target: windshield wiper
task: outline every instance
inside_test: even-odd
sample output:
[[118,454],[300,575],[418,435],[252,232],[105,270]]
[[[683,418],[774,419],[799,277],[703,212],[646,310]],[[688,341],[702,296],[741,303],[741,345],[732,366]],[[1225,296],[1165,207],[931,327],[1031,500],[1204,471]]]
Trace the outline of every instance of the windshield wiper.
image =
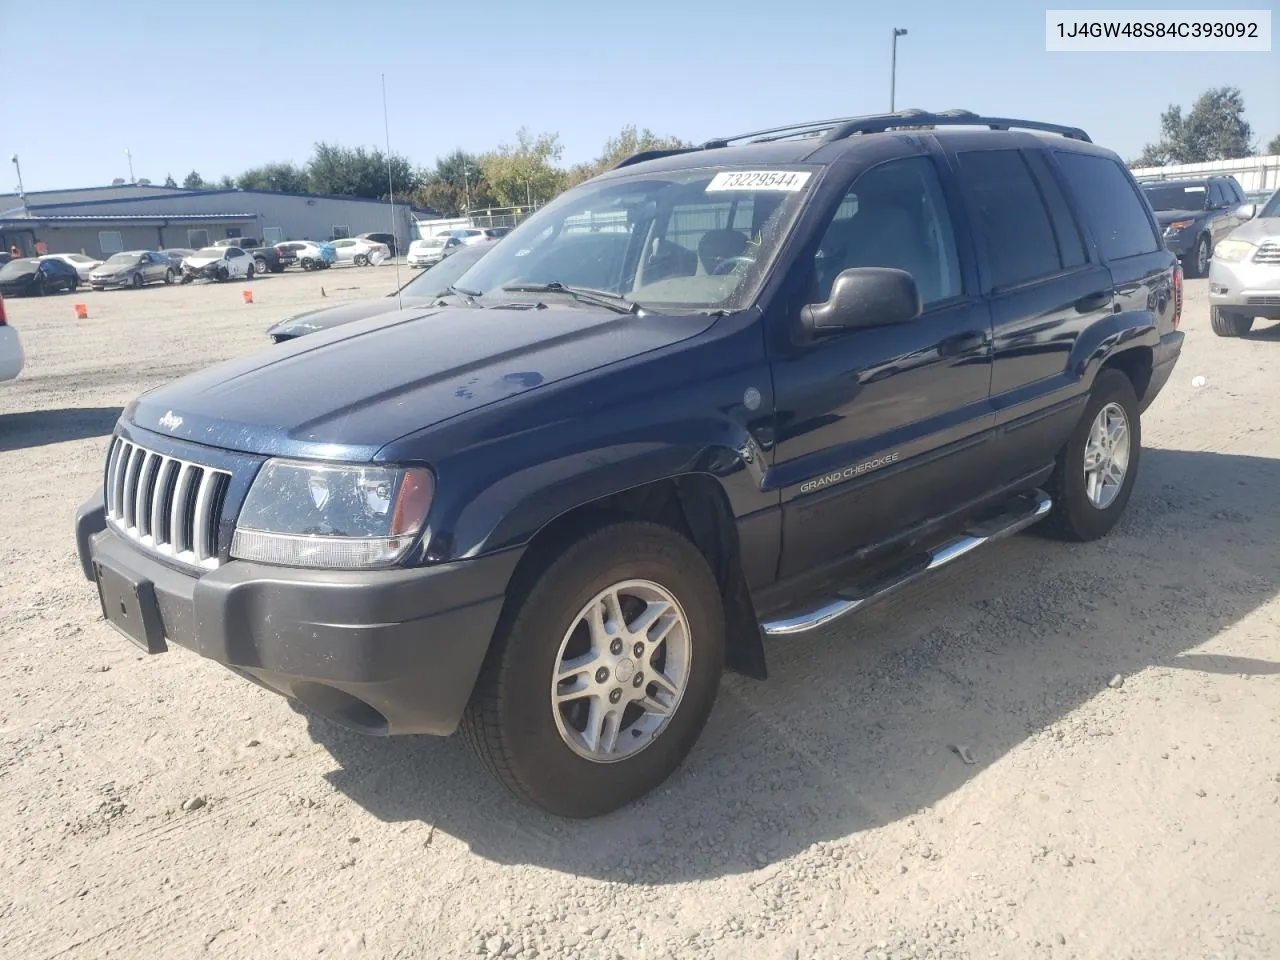
[[552,281],[547,283],[529,283],[505,285],[501,289],[505,292],[550,293],[565,293],[580,302],[602,307],[623,314],[637,314],[641,312],[640,305],[619,294],[597,289],[566,285],[558,281]]
[[451,284],[448,288],[449,293],[455,294],[463,298],[467,304],[472,305],[476,304],[476,298],[480,296],[480,292],[468,290]]

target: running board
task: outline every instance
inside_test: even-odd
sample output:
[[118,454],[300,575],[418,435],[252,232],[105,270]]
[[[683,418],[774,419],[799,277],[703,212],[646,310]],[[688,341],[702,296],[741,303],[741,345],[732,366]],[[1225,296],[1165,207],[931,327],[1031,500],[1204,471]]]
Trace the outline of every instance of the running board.
[[835,598],[810,611],[761,623],[763,631],[767,636],[787,636],[816,629],[845,616],[950,563],[988,543],[1013,535],[1043,518],[1052,508],[1052,499],[1041,489],[1016,496],[1005,510],[988,520],[970,526],[960,535],[928,550],[906,566],[862,590],[838,591]]

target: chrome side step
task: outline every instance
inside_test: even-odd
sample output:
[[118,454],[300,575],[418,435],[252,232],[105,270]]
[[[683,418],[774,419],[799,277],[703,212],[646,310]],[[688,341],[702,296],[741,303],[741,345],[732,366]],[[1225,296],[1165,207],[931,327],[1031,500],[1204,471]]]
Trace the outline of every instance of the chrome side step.
[[860,595],[843,595],[843,591],[830,601],[808,612],[763,622],[762,629],[768,636],[787,636],[816,629],[845,616],[950,563],[988,543],[1015,534],[1043,518],[1052,508],[1052,500],[1044,491],[1036,490],[1015,498],[1010,507],[990,520],[970,526],[964,533],[929,550],[904,571],[873,586]]

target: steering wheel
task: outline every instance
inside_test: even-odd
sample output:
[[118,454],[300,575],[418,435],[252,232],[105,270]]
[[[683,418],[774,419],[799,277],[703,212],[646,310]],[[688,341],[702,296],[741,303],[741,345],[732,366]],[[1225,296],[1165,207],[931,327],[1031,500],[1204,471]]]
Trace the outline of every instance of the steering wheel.
[[741,255],[727,258],[721,261],[710,271],[710,275],[719,276],[728,275],[735,272],[738,272],[739,268],[745,268],[755,263],[755,258]]

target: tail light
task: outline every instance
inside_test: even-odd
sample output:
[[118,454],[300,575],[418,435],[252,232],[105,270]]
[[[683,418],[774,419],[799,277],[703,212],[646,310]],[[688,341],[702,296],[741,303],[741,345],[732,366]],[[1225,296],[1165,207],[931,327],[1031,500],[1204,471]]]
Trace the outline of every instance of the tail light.
[[1174,311],[1173,326],[1175,330],[1179,327],[1182,314],[1183,302],[1183,269],[1180,261],[1175,260],[1173,280],[1174,294]]
[[5,326],[7,322],[4,304],[3,296],[0,294],[0,326]]

